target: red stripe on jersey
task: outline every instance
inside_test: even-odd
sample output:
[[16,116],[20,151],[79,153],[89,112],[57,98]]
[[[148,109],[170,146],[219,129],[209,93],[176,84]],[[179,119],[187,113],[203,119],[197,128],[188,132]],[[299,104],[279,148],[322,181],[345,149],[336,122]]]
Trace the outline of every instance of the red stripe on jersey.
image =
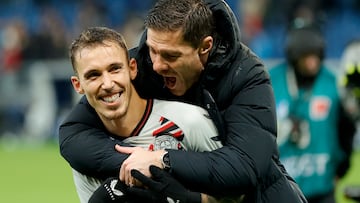
[[153,136],[155,136],[163,132],[169,132],[169,128],[170,129],[176,125],[172,122],[170,122],[165,125],[154,131],[153,132]]
[[147,103],[145,111],[143,116],[141,120],[135,128],[131,134],[131,136],[137,136],[146,123],[149,118],[150,115],[152,111],[153,105],[153,99],[149,99],[148,101],[147,99]]
[[178,138],[182,136],[183,136],[183,132],[184,131],[180,130],[174,133],[172,133],[173,137]]

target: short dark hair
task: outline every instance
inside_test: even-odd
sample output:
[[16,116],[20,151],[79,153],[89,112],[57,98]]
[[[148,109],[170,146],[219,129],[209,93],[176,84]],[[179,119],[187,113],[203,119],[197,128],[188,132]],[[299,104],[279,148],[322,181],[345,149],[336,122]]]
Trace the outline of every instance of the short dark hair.
[[145,27],[159,31],[169,31],[173,32],[175,31],[182,30],[183,34],[183,40],[188,43],[193,47],[198,47],[204,38],[213,34],[214,25],[214,21],[212,13],[209,7],[201,0],[159,0],[149,12],[145,20]]
[[112,29],[105,27],[92,27],[83,31],[71,44],[69,50],[69,57],[70,57],[74,72],[77,73],[77,71],[75,67],[75,56],[76,52],[84,48],[92,46],[102,44],[100,45],[105,45],[104,41],[109,41],[117,43],[120,47],[124,49],[127,58],[129,61],[129,55],[127,46],[125,41],[122,35],[118,32]]

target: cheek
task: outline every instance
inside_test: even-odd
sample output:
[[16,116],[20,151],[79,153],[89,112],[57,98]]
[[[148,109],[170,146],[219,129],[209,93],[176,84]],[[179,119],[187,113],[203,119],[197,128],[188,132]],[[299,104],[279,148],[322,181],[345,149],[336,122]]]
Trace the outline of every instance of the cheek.
[[82,85],[82,88],[85,93],[90,96],[93,95],[97,94],[97,92],[100,88],[100,84],[99,83],[95,81],[90,81],[92,82],[89,82],[85,84]]
[[197,68],[195,68],[192,66],[188,66],[188,67],[183,69],[181,75],[184,82],[186,86],[192,86],[199,78],[201,73],[201,69]]
[[193,60],[191,61],[187,61],[186,65],[183,67],[187,67],[184,70],[184,74],[188,75],[189,77],[196,78],[200,75],[204,68],[202,64],[199,60],[193,58]]

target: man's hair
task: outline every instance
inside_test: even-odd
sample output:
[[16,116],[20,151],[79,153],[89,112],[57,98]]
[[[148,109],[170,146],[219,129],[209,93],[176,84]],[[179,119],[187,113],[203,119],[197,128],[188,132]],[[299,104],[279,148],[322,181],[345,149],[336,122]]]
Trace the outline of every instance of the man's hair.
[[183,36],[183,40],[189,43],[192,47],[197,48],[205,37],[213,34],[214,24],[214,20],[210,8],[201,0],[159,0],[155,5],[149,12],[145,21],[145,27],[159,31],[172,32],[182,30]]
[[72,42],[69,49],[69,57],[70,57],[74,72],[77,74],[77,71],[75,67],[75,55],[78,51],[88,47],[100,45],[108,46],[104,43],[106,42],[113,42],[118,44],[120,48],[123,48],[125,52],[126,56],[126,57],[129,61],[129,55],[127,46],[125,41],[122,35],[118,32],[112,29],[105,27],[92,27],[83,31],[79,36],[79,37]]

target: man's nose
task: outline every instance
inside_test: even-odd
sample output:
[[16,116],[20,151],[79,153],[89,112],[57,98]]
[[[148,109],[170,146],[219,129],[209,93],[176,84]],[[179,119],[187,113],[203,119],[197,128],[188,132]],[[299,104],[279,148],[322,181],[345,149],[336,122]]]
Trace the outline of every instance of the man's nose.
[[164,62],[164,60],[159,56],[155,56],[153,59],[153,69],[154,71],[159,73],[160,72],[167,70],[168,70],[168,64]]
[[112,77],[108,74],[104,74],[103,76],[103,80],[102,87],[104,89],[112,89],[114,86],[114,81]]

